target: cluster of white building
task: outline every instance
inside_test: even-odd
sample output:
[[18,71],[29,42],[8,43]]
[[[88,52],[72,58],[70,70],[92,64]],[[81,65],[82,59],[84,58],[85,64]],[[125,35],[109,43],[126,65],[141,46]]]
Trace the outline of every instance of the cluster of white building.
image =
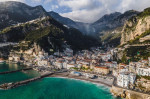
[[133,85],[136,79],[136,75],[143,76],[150,76],[150,63],[149,65],[150,61],[150,57],[148,60],[141,60],[137,62],[130,62],[129,65],[123,64],[119,64],[118,67],[113,70],[113,75],[117,77],[117,84],[122,87],[127,87],[127,88],[131,85]]
[[117,78],[117,85],[121,86],[122,87],[127,87],[128,88],[131,83],[133,85],[135,81],[136,77],[137,76],[133,73],[127,72],[122,72],[120,73],[119,74]]
[[[113,70],[113,68],[117,67],[117,62],[110,62],[111,59],[112,61],[112,56],[111,52],[107,52],[105,53],[99,48],[92,48],[91,51],[87,50],[83,50],[78,52],[74,55],[73,54],[73,50],[69,48],[67,48],[62,52],[56,52],[52,55],[49,56],[48,53],[47,53],[43,50],[36,44],[34,44],[34,47],[30,49],[23,52],[21,51],[10,54],[9,59],[11,61],[20,62],[18,61],[24,60],[22,61],[26,64],[33,66],[33,65],[41,67],[50,67],[58,69],[78,69],[86,71],[91,71],[100,74],[106,74],[111,73],[109,72]],[[26,42],[21,42],[25,45]],[[22,54],[23,53],[23,56],[19,56]],[[17,53],[18,55],[15,54]],[[20,58],[22,57],[23,59]]]

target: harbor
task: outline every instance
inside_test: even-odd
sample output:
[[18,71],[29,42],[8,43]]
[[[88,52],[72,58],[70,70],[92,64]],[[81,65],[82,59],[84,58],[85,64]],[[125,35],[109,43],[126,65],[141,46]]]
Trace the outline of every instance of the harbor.
[[33,78],[26,80],[14,83],[5,83],[1,85],[0,86],[1,89],[9,89],[14,88],[19,86],[24,85],[31,82],[42,79],[43,78],[53,74],[54,73],[47,73],[45,74],[44,74],[38,77]]
[[[85,97],[80,94],[85,94],[90,93],[92,94],[89,94],[87,99],[90,99],[94,97],[97,97],[95,93],[92,93],[94,90],[94,92],[99,91],[99,96],[101,93],[102,92],[107,92],[108,95],[101,95],[100,97],[105,98],[109,97],[113,97],[109,91],[108,87],[105,88],[106,84],[105,86],[101,85],[98,88],[96,83],[96,82],[95,82],[89,81],[88,80],[89,78],[86,79],[85,76],[79,76],[71,74],[71,73],[72,72],[63,70],[51,71],[48,68],[49,72],[46,72],[46,68],[45,70],[43,66],[42,71],[38,71],[41,73],[39,75],[36,71],[41,70],[41,68],[35,69],[37,70],[31,69],[32,70],[14,72],[6,74],[1,74],[0,77],[1,80],[0,85],[0,95],[2,99],[10,98],[13,97],[13,99],[25,99],[25,97],[35,97],[36,99],[40,98],[43,93],[43,92],[47,92],[46,96],[48,97],[55,96],[52,98],[56,99],[58,98],[60,99],[64,94],[71,94],[71,96],[63,96],[64,97],[67,99],[69,99],[73,96],[74,97],[76,97],[71,99],[76,99],[77,97],[75,96],[83,97],[82,99]],[[19,67],[25,69],[29,68],[26,66],[22,67],[21,65],[17,64],[0,64],[1,70],[3,66],[5,72],[9,70],[10,72],[16,70],[22,70],[17,68]],[[55,97],[56,95],[54,94],[62,94],[62,95]],[[76,95],[72,93],[78,92]],[[8,68],[10,69],[6,69],[4,68]],[[13,68],[14,69],[11,69],[9,68]],[[101,82],[97,82],[98,83],[100,83]],[[61,93],[59,91],[60,89]],[[33,94],[28,94],[31,93]]]
[[12,71],[0,72],[0,74],[7,74],[16,72],[23,71],[31,70],[33,68],[24,68],[26,69],[21,69]]

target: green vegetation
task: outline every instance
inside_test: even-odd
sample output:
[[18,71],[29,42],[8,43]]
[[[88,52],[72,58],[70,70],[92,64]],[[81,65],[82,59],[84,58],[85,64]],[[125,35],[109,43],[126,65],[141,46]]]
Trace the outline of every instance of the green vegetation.
[[121,34],[122,33],[107,33],[101,37],[101,41],[106,43],[107,44],[115,46],[118,46],[120,44]]
[[125,55],[130,58],[127,58],[131,61],[139,61],[141,59],[148,59],[149,56],[150,58],[150,52],[148,50],[149,46],[137,46],[135,47],[136,46],[128,48],[125,50]]
[[123,53],[123,58],[122,56],[121,60],[118,60],[119,63],[123,63],[127,64],[131,61],[135,61],[136,62],[142,59],[148,59],[149,56],[150,58],[150,50],[149,52],[150,46],[132,46],[130,47],[125,49]]
[[3,34],[11,30],[11,27],[6,27],[8,28],[3,29],[0,33],[1,34]]
[[69,69],[77,70],[78,72],[79,68],[75,67],[72,67]]
[[42,38],[49,35],[50,33],[53,37],[57,37],[62,35],[62,33],[60,29],[53,26],[51,26],[49,27],[41,28],[37,30],[29,32],[30,33],[26,33],[28,34],[25,38],[26,41],[36,42]]
[[148,8],[146,9],[137,16],[141,17],[142,17],[142,18],[150,15],[150,8]]
[[142,78],[147,79],[145,80],[150,80],[150,76],[142,76]]
[[127,64],[128,62],[127,63],[127,58],[125,54],[124,54],[121,60],[121,62]]
[[141,76],[137,75],[136,74],[136,79],[141,79]]
[[71,67],[73,68],[69,68],[71,69],[79,71],[81,70],[82,71],[87,71],[88,70],[93,71],[93,69],[83,67],[79,68],[75,67]]
[[[71,28],[69,29],[65,27],[61,24],[50,17],[48,17],[42,20],[37,20],[31,23],[26,23],[19,26],[15,26],[4,29],[1,33],[5,33],[5,34],[7,37],[7,41],[10,42],[15,42],[28,41],[31,43],[27,44],[21,44],[17,47],[15,48],[16,50],[23,49],[21,50],[26,50],[32,47],[33,43],[35,42],[41,46],[45,51],[50,52],[50,49],[54,49],[54,51],[58,50],[58,48],[61,52],[64,49],[66,44],[63,43],[67,41],[67,45],[70,45],[72,49],[77,50],[87,49],[93,46],[95,46],[99,45],[99,44],[98,40],[92,37],[85,35],[84,35],[76,29]],[[0,41],[4,41],[5,38],[1,39],[0,40]]]

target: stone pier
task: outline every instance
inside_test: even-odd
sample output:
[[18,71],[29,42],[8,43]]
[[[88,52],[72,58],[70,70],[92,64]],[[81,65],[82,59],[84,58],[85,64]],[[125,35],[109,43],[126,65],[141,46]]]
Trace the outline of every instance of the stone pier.
[[14,83],[7,83],[0,85],[1,90],[2,89],[6,89],[4,90],[8,89],[11,89],[19,86],[24,85],[31,82],[42,79],[42,78],[47,77],[55,73],[47,73],[42,75],[41,76],[30,79],[18,82]]

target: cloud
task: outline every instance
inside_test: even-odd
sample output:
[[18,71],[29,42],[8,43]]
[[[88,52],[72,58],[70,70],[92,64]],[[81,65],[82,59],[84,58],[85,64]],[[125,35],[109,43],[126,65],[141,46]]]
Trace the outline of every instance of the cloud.
[[32,0],[32,2],[41,2],[43,0]]
[[94,8],[97,2],[97,0],[59,0],[60,7],[61,6],[67,6],[71,8],[72,8],[72,10],[86,9]]
[[141,11],[146,8],[149,7],[150,7],[150,1],[148,0],[58,0],[59,7],[60,6],[64,6],[68,7],[72,10],[71,12],[61,13],[62,16],[71,18],[71,19],[79,21],[84,22],[90,23],[95,21],[97,20],[105,14],[108,14],[114,12],[122,12],[122,13],[128,10],[134,9],[135,10]]
[[24,2],[24,0],[0,0],[0,2],[12,1],[15,1]]
[[54,0],[45,0],[44,3],[45,4],[50,3]]
[[61,14],[62,16],[70,18],[74,20],[83,22],[90,23],[97,21],[101,17],[106,14],[109,14],[115,12],[122,12],[122,13],[128,10],[136,10],[141,11],[146,8],[149,7],[150,7],[150,0],[0,0],[0,2],[7,1],[19,1],[24,2],[32,6],[41,5],[43,5],[46,10],[53,10]]
[[57,5],[52,5],[51,8],[51,10],[54,10],[59,8],[59,6]]

